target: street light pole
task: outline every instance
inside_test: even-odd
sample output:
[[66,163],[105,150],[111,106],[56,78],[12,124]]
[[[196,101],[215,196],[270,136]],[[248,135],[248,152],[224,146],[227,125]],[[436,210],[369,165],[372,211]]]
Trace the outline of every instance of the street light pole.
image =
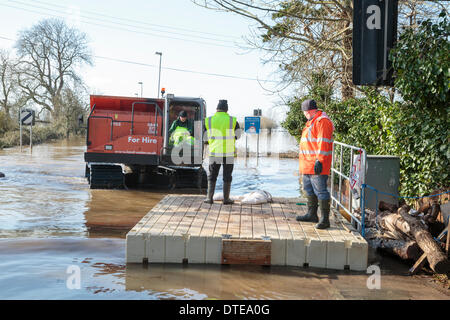
[[154,53],[160,56],[159,69],[158,87],[158,91],[157,96],[159,99],[160,95],[160,87],[161,71],[161,66],[162,52],[156,52]]
[[141,89],[141,99],[143,95],[143,82],[138,82],[139,85],[140,83]]

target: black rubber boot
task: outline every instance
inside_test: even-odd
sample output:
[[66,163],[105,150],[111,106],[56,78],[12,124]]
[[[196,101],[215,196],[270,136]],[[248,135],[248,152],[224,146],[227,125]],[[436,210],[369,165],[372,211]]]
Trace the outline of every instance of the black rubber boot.
[[204,201],[204,203],[213,204],[214,200],[213,202],[214,191],[215,192],[216,181],[214,181],[208,180],[207,198]]
[[306,215],[301,216],[297,216],[296,219],[297,221],[308,222],[318,222],[319,220],[317,215],[318,205],[318,200],[317,196],[313,195],[314,196],[307,196],[307,208],[308,210]]
[[232,204],[235,202],[229,198],[230,194],[231,186],[231,182],[224,182],[223,185],[223,196],[224,194],[223,204]]
[[325,229],[330,227],[329,217],[330,209],[330,200],[320,200],[319,203],[320,211],[321,215],[319,223],[315,226],[318,229]]

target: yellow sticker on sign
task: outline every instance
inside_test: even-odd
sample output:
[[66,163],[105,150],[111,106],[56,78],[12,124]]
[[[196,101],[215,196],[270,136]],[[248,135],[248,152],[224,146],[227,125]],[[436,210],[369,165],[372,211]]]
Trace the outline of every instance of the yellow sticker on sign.
[[115,118],[117,121],[118,118],[118,114],[115,114]]

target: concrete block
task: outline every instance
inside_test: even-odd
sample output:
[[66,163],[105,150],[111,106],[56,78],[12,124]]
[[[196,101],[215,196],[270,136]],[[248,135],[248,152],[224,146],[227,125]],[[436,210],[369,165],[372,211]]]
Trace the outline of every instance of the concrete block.
[[286,239],[271,239],[271,265],[286,265]]
[[165,239],[165,263],[182,263],[184,258],[185,258],[185,238],[181,236],[166,236]]
[[188,259],[188,263],[205,263],[206,261],[206,237],[198,237],[196,236],[192,237],[192,235],[186,243],[186,258]]
[[222,256],[222,238],[220,237],[208,237],[206,240],[205,258],[205,262],[207,263],[214,264],[221,264]]
[[286,265],[291,266],[303,266],[306,261],[306,253],[305,240],[303,239],[298,239],[294,240],[287,240],[286,247]]
[[306,242],[306,261],[309,265],[310,267],[314,267],[325,268],[326,266],[326,261],[327,255],[326,257],[327,242],[321,240],[309,238]]
[[139,230],[144,226],[145,222],[142,220],[140,221],[131,229],[129,233],[133,234],[134,232],[134,234],[139,233]]
[[350,266],[350,270],[361,271],[365,271],[367,270],[368,258],[368,246],[367,242],[353,242],[351,248],[349,248],[348,259],[349,260],[347,264]]
[[328,269],[332,269],[343,270],[347,262],[347,250],[345,246],[345,242],[343,241],[327,241],[327,266],[326,266]]
[[151,236],[147,239],[146,246],[146,251],[147,249],[146,255],[148,259],[149,263],[164,263],[165,261],[165,249],[166,245],[165,240],[165,236],[157,235],[149,235]]
[[146,245],[145,240],[142,234],[129,233],[126,237],[126,262],[129,263],[142,263],[144,258],[146,254],[145,249]]

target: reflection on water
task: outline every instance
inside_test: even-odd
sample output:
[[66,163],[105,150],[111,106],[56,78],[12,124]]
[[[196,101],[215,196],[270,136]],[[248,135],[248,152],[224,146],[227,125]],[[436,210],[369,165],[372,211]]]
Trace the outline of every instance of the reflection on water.
[[295,138],[288,133],[285,129],[279,128],[275,128],[271,129],[261,129],[259,136],[256,134],[245,134],[236,142],[236,146],[238,150],[243,152],[247,143],[247,148],[250,153],[255,153],[259,150],[259,154],[264,155],[280,153],[298,152],[298,143]]
[[17,147],[0,151],[0,170],[7,176],[0,180],[0,237],[33,237],[71,235],[84,236],[86,231],[83,214],[86,210],[86,204],[89,197],[86,187],[86,182],[83,176],[83,146],[79,143],[74,145],[66,142],[58,142],[60,143],[35,146],[31,156],[26,149],[22,154]]
[[[143,265],[125,264],[125,241],[121,239],[95,239],[67,237],[46,239],[4,239],[0,241],[0,299],[308,299],[448,299],[448,295],[433,289],[413,277],[393,275],[388,272],[383,273],[381,290],[369,290],[366,285],[367,274],[359,272],[323,270],[311,268],[241,266],[157,264]],[[74,266],[80,269],[80,289],[70,289],[71,271]]]
[[87,203],[87,207],[84,213],[85,223],[90,237],[101,237],[105,236],[124,237],[127,232],[155,205],[163,198],[164,193],[160,192],[150,192],[130,190],[108,190],[96,189],[94,190],[88,190],[89,196]]
[[[25,147],[23,153],[17,148],[0,150],[0,171],[5,173],[6,177],[0,180],[0,239],[0,273],[0,298],[85,298],[91,295],[113,297],[120,291],[119,297],[135,298],[143,296],[156,299],[175,298],[219,298],[224,296],[216,291],[214,284],[210,289],[187,285],[181,285],[183,278],[194,278],[200,275],[206,276],[202,282],[209,283],[209,277],[216,278],[223,273],[216,265],[207,270],[196,268],[161,267],[153,266],[149,275],[147,270],[134,266],[125,267],[125,235],[168,191],[108,190],[90,190],[84,175],[84,138],[35,146],[31,155]],[[298,191],[298,179],[295,175],[297,162],[293,160],[260,159],[257,165],[254,158],[236,160],[232,193],[236,194],[249,192],[256,189],[265,189],[277,196],[296,196]],[[72,264],[79,265],[83,275],[83,290],[68,290],[65,284],[67,266]],[[250,297],[253,289],[247,289],[235,297]],[[218,190],[223,184],[219,177]],[[166,281],[168,277],[175,281]]]
[[[298,197],[300,194],[300,189],[298,171],[298,159],[280,159],[276,157],[260,157],[258,160],[254,157],[249,158],[239,157],[236,160],[233,172],[233,177],[231,195],[239,195],[257,190],[265,190],[269,192],[275,197]],[[223,186],[221,172],[220,173],[215,192],[219,192]]]
[[[84,139],[34,146],[32,156],[26,150],[21,154],[18,148],[0,150],[0,171],[5,173],[6,178],[0,179],[0,299],[250,299],[314,299],[379,298],[414,297],[414,291],[422,298],[443,298],[422,285],[403,279],[393,278],[403,291],[387,284],[381,291],[369,291],[366,287],[366,275],[361,273],[351,277],[349,272],[316,271],[300,268],[267,268],[251,266],[190,265],[186,266],[176,265],[125,265],[125,235],[164,195],[164,191],[104,190],[90,190],[84,176]],[[232,194],[245,193],[257,189],[267,190],[274,196],[294,197],[299,195],[298,166],[297,160],[264,158],[258,160],[239,158],[235,166]],[[68,289],[66,283],[69,276],[67,272],[69,266],[79,266],[81,273],[81,289]],[[222,182],[219,176],[217,191],[221,188]]]

